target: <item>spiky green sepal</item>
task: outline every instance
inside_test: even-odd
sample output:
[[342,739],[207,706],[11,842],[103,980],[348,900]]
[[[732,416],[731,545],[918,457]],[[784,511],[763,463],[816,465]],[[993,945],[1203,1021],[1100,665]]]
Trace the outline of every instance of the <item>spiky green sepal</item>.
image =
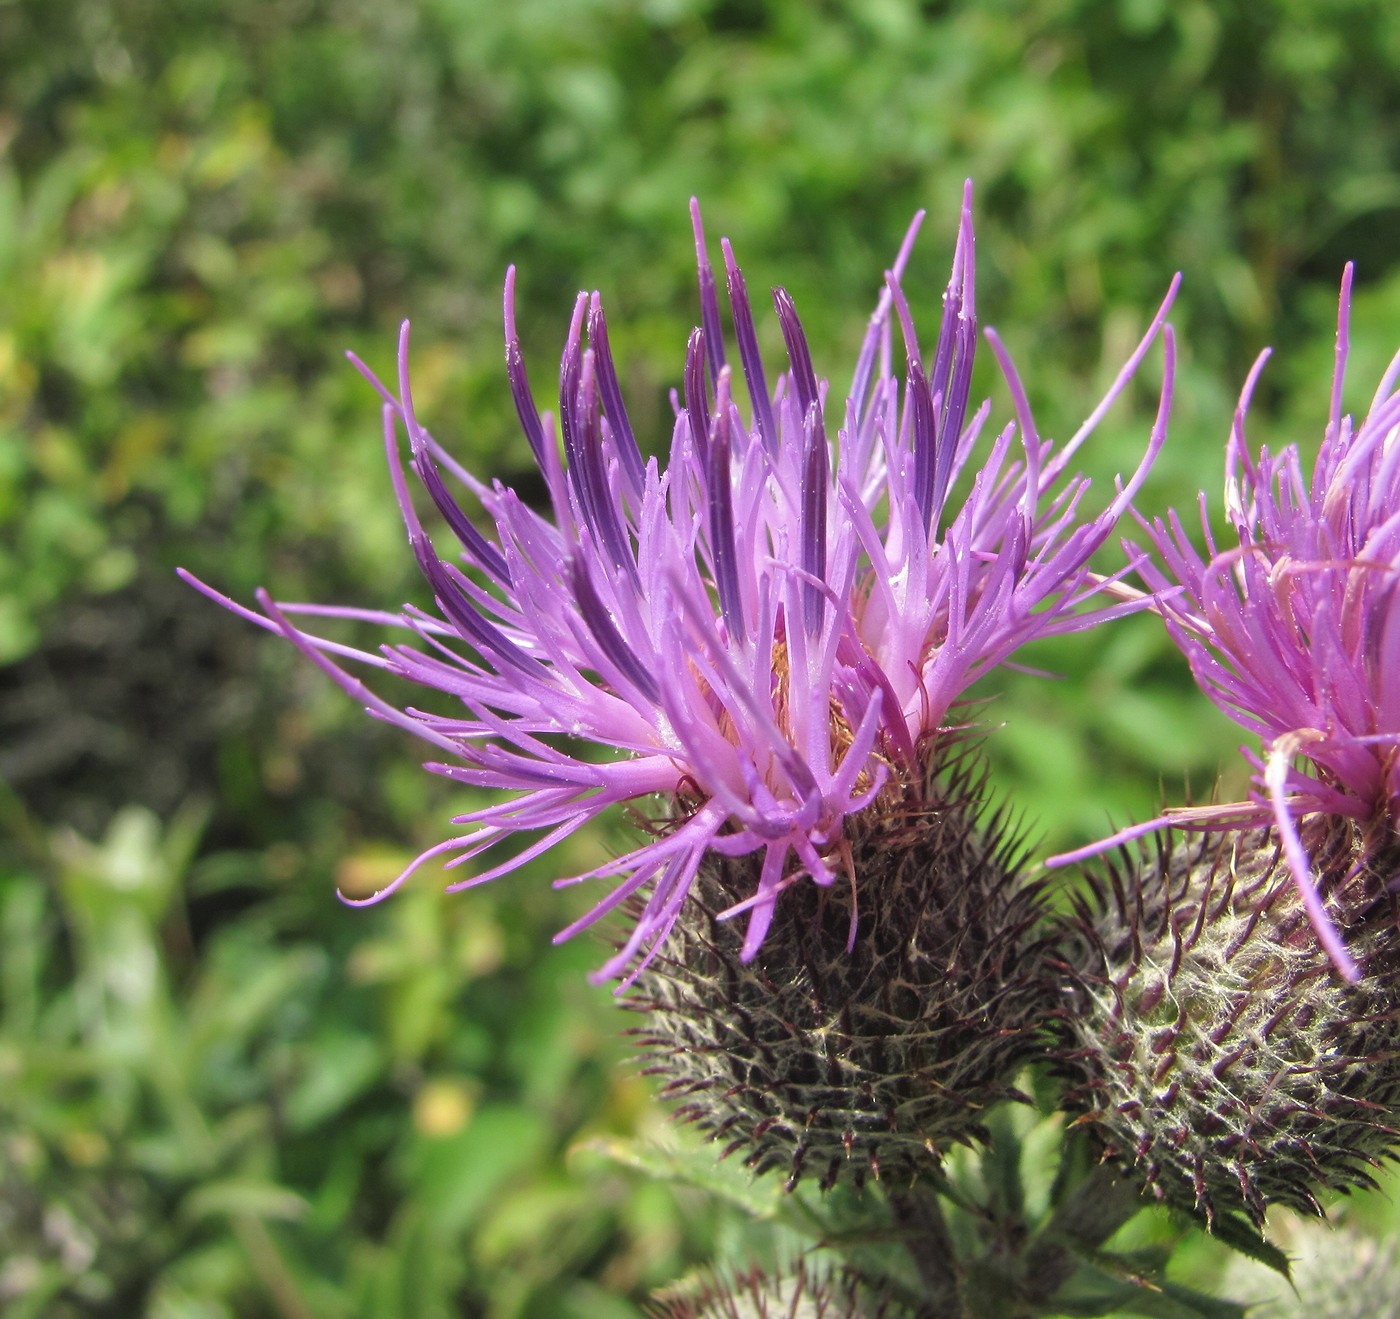
[[849,837],[853,882],[824,888],[802,880],[785,893],[757,957],[741,962],[741,924],[718,916],[753,892],[757,876],[748,861],[717,858],[708,863],[664,951],[640,978],[627,1004],[649,1019],[636,1033],[647,1049],[648,1072],[664,1078],[663,1096],[681,1100],[677,1115],[698,1125],[757,1171],[783,1169],[790,1188],[809,1175],[825,1189],[844,1179],[859,1186],[871,1175],[902,1185],[936,1165],[942,1147],[979,1137],[988,1106],[1017,1095],[1010,1082],[1024,1061],[1037,1053],[1045,1013],[1056,1003],[1049,955],[1038,934],[1042,891],[1021,875],[1022,843],[1001,815],[987,813],[985,775],[975,754],[964,746],[895,804],[869,808]]
[[1273,833],[1264,830],[1162,841],[1155,855],[1121,858],[1091,883],[1092,893],[1080,912],[1072,1007],[1064,1018],[1071,1083],[1064,1105],[1089,1125],[1108,1156],[1135,1170],[1160,1199],[1215,1223],[1220,1214],[1243,1213],[1260,1226],[1271,1203],[1320,1215],[1320,1193],[1372,1184],[1371,1171],[1396,1148],[1400,1098],[1400,912],[1387,884],[1397,875],[1397,854],[1371,849],[1351,822],[1317,820],[1306,838],[1319,890],[1363,972],[1360,984],[1346,984],[1319,947]]
[[838,1273],[823,1275],[800,1263],[789,1276],[772,1276],[757,1267],[728,1276],[709,1272],[701,1281],[666,1290],[648,1308],[649,1319],[895,1319],[903,1313],[853,1275]]

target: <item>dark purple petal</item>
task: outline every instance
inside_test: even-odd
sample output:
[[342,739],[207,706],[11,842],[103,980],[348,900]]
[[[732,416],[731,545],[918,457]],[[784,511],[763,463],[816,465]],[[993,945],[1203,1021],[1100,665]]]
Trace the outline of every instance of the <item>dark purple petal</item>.
[[510,575],[506,561],[496,546],[489,542],[468,517],[448,491],[435,463],[425,446],[419,446],[414,452],[412,463],[414,470],[438,509],[469,556],[502,586],[509,587]]
[[[935,392],[923,369],[911,313],[902,290],[891,273],[887,278],[887,285],[900,323],[906,354],[906,390],[912,413],[911,445],[914,463],[912,491],[924,535],[931,539],[936,537],[935,519],[941,514],[941,500],[936,499],[939,469],[948,470],[957,437],[946,433],[940,427],[938,413],[942,400]],[[940,456],[940,447],[948,452]]]
[[967,416],[977,337],[975,317],[969,312],[959,315],[955,337],[957,341],[951,383],[943,401],[943,410],[940,428],[941,442],[937,456],[932,504],[935,529],[947,497],[952,463]]
[[504,296],[505,351],[509,384],[519,420],[537,462],[543,471],[547,465],[545,450],[546,443],[540,418],[530,388],[522,350],[516,330],[514,306],[515,268],[512,264],[507,271]]
[[644,465],[625,405],[610,348],[603,305],[596,291],[590,299],[587,327],[589,343],[595,355],[598,384],[605,416],[609,421],[630,490],[634,498],[640,499],[644,485]]
[[726,365],[721,320],[715,277],[708,257],[698,201],[692,196],[690,206],[696,249],[701,318],[711,378],[717,381],[721,370]]
[[[830,447],[823,427],[820,409],[815,403],[807,411],[804,428],[805,448],[803,474],[800,564],[806,574],[825,581],[827,562],[827,501],[830,488]],[[809,634],[819,632],[823,620],[825,597],[820,587],[811,581],[803,584],[804,625]]]
[[656,704],[660,702],[660,692],[652,675],[639,658],[636,651],[622,636],[591,582],[586,564],[578,555],[570,558],[570,576],[579,604],[582,617],[607,657],[639,691],[647,701]]
[[706,445],[711,426],[705,380],[705,334],[701,328],[692,331],[687,346],[685,373],[685,405],[694,451],[699,461],[705,463]]
[[[441,562],[419,520],[410,496],[397,441],[394,405],[386,404],[383,410],[384,440],[392,484],[405,524],[411,549],[425,577],[453,627],[501,672],[508,668],[529,679],[537,680],[545,675],[542,666],[507,637],[476,608],[468,594],[469,584],[459,570]],[[405,401],[405,410],[411,417],[411,402]]]
[[741,361],[755,421],[765,451],[773,458],[778,454],[778,431],[774,418],[750,303],[742,274],[735,262],[728,240],[721,240],[727,275],[727,288]]
[[581,502],[589,526],[598,538],[614,565],[628,574],[635,588],[639,588],[637,568],[619,506],[615,485],[606,470],[595,382],[594,357],[591,349],[585,352],[579,373],[572,432],[578,453],[571,455],[571,475],[575,476]]
[[716,588],[725,624],[732,639],[742,642],[746,635],[742,597],[738,577],[737,547],[734,526],[730,453],[729,372],[727,366],[720,373],[717,406],[708,444],[708,464],[709,528]]
[[570,484],[588,520],[593,521],[592,509],[587,501],[593,492],[584,484],[584,451],[581,433],[580,402],[579,396],[582,380],[584,347],[582,341],[583,324],[588,298],[582,291],[577,297],[560,365],[559,420]]
[[796,389],[801,416],[818,400],[817,385],[807,342],[793,300],[785,288],[780,287],[773,289],[773,299],[778,315]]
[[439,560],[426,534],[419,533],[411,537],[411,544],[421,569],[445,615],[461,635],[501,672],[508,667],[534,680],[544,677],[544,671],[536,660],[524,653],[476,608],[459,582],[459,571]]
[[920,515],[920,525],[929,538],[936,536],[936,528],[932,527],[939,442],[939,430],[936,413],[936,403],[917,356],[911,356],[907,361],[906,384],[913,409],[912,442],[914,461],[913,496]]

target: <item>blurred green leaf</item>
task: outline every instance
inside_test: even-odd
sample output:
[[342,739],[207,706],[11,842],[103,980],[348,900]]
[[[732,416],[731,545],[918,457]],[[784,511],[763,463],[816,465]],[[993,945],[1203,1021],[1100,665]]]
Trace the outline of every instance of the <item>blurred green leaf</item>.
[[294,1192],[275,1184],[244,1180],[224,1179],[207,1183],[192,1191],[183,1204],[184,1213],[191,1219],[224,1215],[248,1215],[258,1218],[293,1221],[303,1216],[307,1208],[305,1200]]
[[416,1188],[438,1231],[449,1236],[472,1223],[511,1180],[530,1170],[546,1151],[549,1131],[541,1117],[515,1107],[492,1106],[481,1109],[462,1132],[445,1138],[419,1137],[407,1157]]
[[301,1132],[314,1129],[340,1113],[382,1075],[384,1065],[379,1045],[370,1034],[325,1031],[299,1051],[306,1066],[286,1099],[286,1117],[292,1129]]
[[575,1157],[592,1155],[651,1177],[696,1188],[730,1205],[756,1220],[788,1219],[800,1211],[801,1202],[783,1194],[781,1183],[772,1177],[758,1178],[733,1161],[716,1162],[714,1150],[707,1146],[662,1146],[642,1141],[599,1137],[580,1142],[575,1148]]

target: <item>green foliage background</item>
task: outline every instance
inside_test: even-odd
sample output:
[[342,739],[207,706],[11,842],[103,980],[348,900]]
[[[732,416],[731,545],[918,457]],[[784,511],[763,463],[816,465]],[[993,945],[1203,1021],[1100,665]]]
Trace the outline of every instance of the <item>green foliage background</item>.
[[[548,381],[576,288],[602,288],[637,428],[661,446],[695,308],[686,199],[699,195],[712,236],[731,236],[753,288],[787,284],[836,389],[912,211],[930,209],[911,279],[928,324],[944,281],[962,180],[977,184],[979,309],[1012,346],[1045,431],[1063,436],[1093,405],[1178,268],[1187,278],[1173,318],[1185,348],[1173,437],[1142,502],[1155,510],[1217,490],[1234,391],[1261,346],[1278,349],[1253,419],[1255,441],[1316,443],[1325,416],[1338,280],[1345,259],[1359,263],[1351,407],[1362,408],[1400,332],[1400,10],[1386,0],[957,0],[412,0],[0,0],[0,1155],[0,1309],[19,1317],[629,1316],[652,1289],[750,1231],[713,1199],[655,1184],[587,1151],[616,1137],[663,1134],[606,992],[583,985],[598,945],[548,943],[587,897],[552,893],[548,880],[611,845],[592,836],[497,887],[445,900],[427,875],[384,908],[351,913],[332,889],[371,889],[444,829],[454,801],[416,768],[414,749],[373,726],[289,653],[176,583],[178,563],[229,591],[389,607],[423,597],[388,494],[373,395],[338,356],[348,348],[385,367],[399,319],[413,316],[418,409],[476,472],[513,479],[527,467],[501,370],[499,291],[505,265],[519,264],[522,330],[538,382]],[[1145,619],[1028,656],[1063,680],[1003,675],[989,716],[995,772],[1049,846],[1085,840],[1184,791],[1209,792],[1238,737],[1193,691],[1180,660]],[[1153,367],[1090,448],[1097,491],[1134,461],[1151,420]],[[984,362],[978,377],[1005,416],[1006,395]]]

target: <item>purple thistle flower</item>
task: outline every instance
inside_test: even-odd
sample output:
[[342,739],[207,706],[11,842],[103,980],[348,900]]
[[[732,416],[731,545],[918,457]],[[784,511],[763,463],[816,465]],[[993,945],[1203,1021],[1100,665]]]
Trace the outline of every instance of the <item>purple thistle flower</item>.
[[1392,839],[1400,818],[1400,391],[1400,353],[1393,359],[1359,428],[1340,409],[1347,356],[1353,267],[1348,263],[1341,284],[1335,363],[1327,427],[1309,480],[1296,444],[1251,458],[1244,435],[1245,414],[1269,351],[1262,352],[1244,383],[1226,450],[1225,510],[1239,546],[1218,548],[1200,495],[1206,554],[1195,551],[1176,513],[1144,525],[1162,564],[1145,561],[1140,569],[1171,636],[1186,656],[1199,686],[1224,713],[1262,739],[1262,754],[1242,748],[1255,772],[1250,802],[1177,810],[1117,836],[1118,841],[1167,823],[1199,828],[1230,828],[1267,822],[1275,827],[1310,920],[1336,968],[1353,981],[1360,975],[1315,886],[1298,822],[1313,813],[1352,818],[1368,830],[1372,845]]
[[[455,781],[512,794],[456,819],[462,832],[428,850],[372,902],[387,895],[431,856],[458,867],[521,833],[540,837],[452,890],[507,874],[618,804],[661,798],[664,818],[635,849],[561,884],[604,878],[612,890],[559,939],[639,896],[637,923],[599,978],[643,965],[672,926],[705,854],[763,854],[756,891],[726,914],[748,913],[743,957],[757,953],[782,890],[804,877],[827,886],[849,871],[848,822],[882,798],[923,782],[922,753],[966,688],[1032,638],[1080,630],[1146,602],[1094,602],[1106,583],[1086,566],[1136,493],[1164,439],[1174,358],[1167,299],[1098,408],[1059,450],[1038,435],[1016,370],[993,331],[986,335],[1009,384],[1018,421],[998,433],[979,469],[968,468],[990,408],[967,414],[976,332],[969,184],[931,366],[926,368],[900,279],[923,213],[912,224],[871,319],[843,405],[831,406],[827,382],[816,376],[794,302],[783,288],[773,292],[789,368],[769,387],[745,283],[726,240],[721,246],[739,370],[727,358],[716,282],[696,204],[692,202],[702,321],[690,338],[668,462],[642,457],[623,402],[598,293],[578,295],[563,355],[557,415],[537,410],[515,328],[512,267],[505,284],[506,363],[516,410],[549,492],[549,517],[499,483],[488,487],[460,468],[417,420],[409,384],[407,324],[400,335],[397,394],[356,363],[381,394],[388,465],[412,546],[441,611],[392,614],[277,603],[260,593],[261,615],[199,588],[292,642],[377,716],[409,730],[451,759],[427,767]],[[1165,334],[1166,376],[1157,423],[1139,467],[1100,514],[1077,520],[1087,481],[1064,473],[1078,448],[1128,381],[1160,329]],[[342,657],[458,698],[457,718],[393,707],[340,667]],[[388,623],[411,638],[368,654],[304,632],[291,618],[311,614]],[[408,434],[410,464],[459,544],[441,558],[410,500],[398,429]],[[444,469],[468,490],[495,527],[482,533],[447,488]],[[892,370],[896,323],[904,352],[903,381]],[[966,470],[971,484],[960,504],[950,498]]]

